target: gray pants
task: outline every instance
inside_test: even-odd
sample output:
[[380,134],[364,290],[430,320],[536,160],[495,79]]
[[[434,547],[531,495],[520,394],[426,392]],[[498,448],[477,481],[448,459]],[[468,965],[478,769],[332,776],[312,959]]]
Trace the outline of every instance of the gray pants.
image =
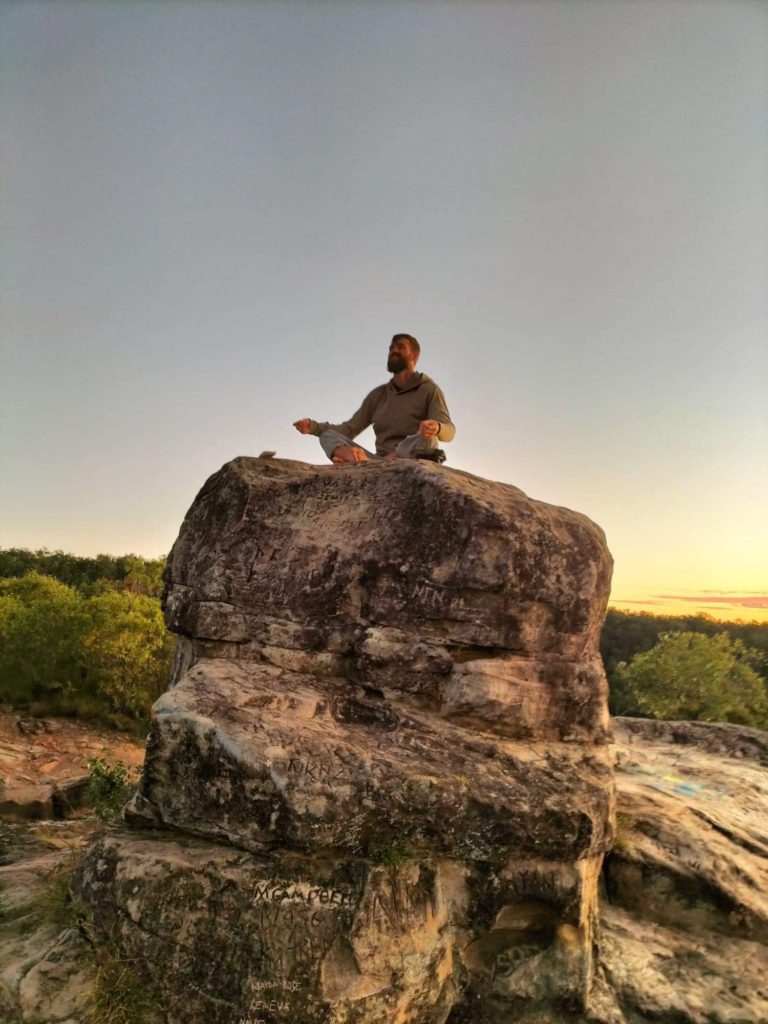
[[[415,433],[403,439],[394,450],[397,456],[403,458],[414,458],[417,452],[435,449],[439,446],[436,436],[426,439],[419,433]],[[361,448],[370,459],[377,459],[382,457],[363,448],[353,440],[334,430],[329,429],[319,435],[319,441],[326,455],[331,459],[334,451],[340,446],[344,446]]]

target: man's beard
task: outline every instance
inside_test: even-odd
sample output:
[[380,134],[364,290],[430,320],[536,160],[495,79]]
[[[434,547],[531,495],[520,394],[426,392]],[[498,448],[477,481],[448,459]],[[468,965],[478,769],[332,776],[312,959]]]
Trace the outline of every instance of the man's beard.
[[395,374],[403,371],[407,369],[407,362],[403,356],[395,355],[389,355],[387,363],[387,371]]

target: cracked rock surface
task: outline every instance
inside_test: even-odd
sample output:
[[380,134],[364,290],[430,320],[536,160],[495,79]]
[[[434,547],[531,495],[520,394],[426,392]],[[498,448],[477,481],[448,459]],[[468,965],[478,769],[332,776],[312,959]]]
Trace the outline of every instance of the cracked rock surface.
[[605,1024],[676,1020],[684,1024],[744,1024],[768,1021],[768,734],[738,725],[618,719],[616,725],[618,810],[614,847],[604,865],[604,895],[601,908],[601,949],[595,1003],[602,1011],[593,1018]]
[[169,1020],[283,1020],[292,1013],[324,1019],[431,1019],[438,1011],[452,1022],[513,1021],[524,1024],[749,1024],[768,1020],[767,880],[768,734],[738,726],[620,719],[615,722],[619,813],[612,852],[604,859],[591,984],[583,1009],[574,1009],[567,995],[578,988],[582,961],[579,932],[557,910],[559,895],[576,885],[578,868],[539,861],[501,866],[436,856],[422,860],[392,846],[374,852],[389,855],[389,864],[333,852],[306,854],[272,847],[257,853],[175,829],[113,831],[97,842],[88,855],[88,875],[78,874],[75,888],[87,887],[91,918],[78,933],[28,925],[30,900],[39,899],[40,886],[71,858],[70,849],[86,841],[93,822],[55,822],[6,825],[6,862],[0,869],[5,918],[0,924],[0,1019],[28,1024],[50,1021],[84,1024],[94,976],[92,948],[115,934],[129,962],[150,962]]
[[156,703],[140,789],[124,814],[128,828],[95,844],[76,879],[77,897],[90,908],[92,929],[145,965],[175,1024],[317,1024],[440,1024],[444,1021],[505,1021],[525,1007],[573,1015],[586,1007],[592,982],[597,886],[603,855],[610,845],[613,793],[606,683],[597,647],[613,565],[601,530],[582,515],[531,500],[517,489],[430,464],[398,461],[343,468],[239,458],[211,477],[193,503],[169,559],[164,600],[167,622],[180,638],[171,689]]

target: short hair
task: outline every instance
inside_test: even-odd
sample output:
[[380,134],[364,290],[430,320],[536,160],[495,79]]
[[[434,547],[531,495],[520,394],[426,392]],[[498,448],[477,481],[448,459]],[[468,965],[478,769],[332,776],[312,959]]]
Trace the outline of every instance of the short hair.
[[392,342],[395,342],[399,340],[403,340],[407,341],[414,355],[419,356],[420,354],[420,345],[416,338],[406,333],[398,333],[393,336]]

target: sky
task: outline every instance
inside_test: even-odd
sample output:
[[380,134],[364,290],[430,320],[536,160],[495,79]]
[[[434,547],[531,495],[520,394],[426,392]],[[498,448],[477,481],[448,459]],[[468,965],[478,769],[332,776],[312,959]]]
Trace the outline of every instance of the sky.
[[292,430],[296,418],[344,421],[373,387],[386,380],[386,351],[394,332],[411,332],[422,344],[420,368],[441,384],[458,431],[446,465],[518,486],[533,498],[582,511],[604,528],[615,563],[612,605],[632,610],[768,620],[768,3],[737,0],[477,0],[89,3],[64,0],[0,4],[0,134],[3,236],[0,272],[0,545],[154,556],[168,553],[188,506],[207,477],[231,458],[271,450],[292,460],[324,461],[316,440]]

